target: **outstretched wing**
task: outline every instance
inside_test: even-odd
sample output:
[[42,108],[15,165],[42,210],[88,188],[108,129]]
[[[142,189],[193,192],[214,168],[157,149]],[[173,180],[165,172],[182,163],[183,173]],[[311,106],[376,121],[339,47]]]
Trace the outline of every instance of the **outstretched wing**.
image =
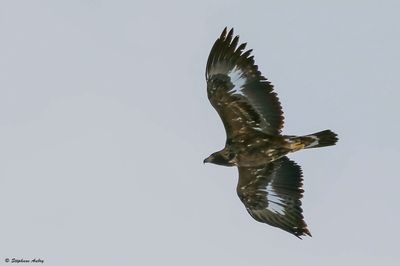
[[258,67],[254,62],[253,56],[250,56],[252,50],[244,51],[246,43],[238,45],[239,37],[237,36],[233,38],[233,28],[227,33],[226,27],[212,48],[207,62],[206,73],[208,98],[213,106],[219,114],[224,124],[228,139],[233,137],[239,132],[246,132],[246,130],[259,129],[268,134],[273,135],[279,134],[283,125],[283,114],[281,106],[277,96],[273,91],[273,87],[262,74],[258,71]]
[[282,229],[293,234],[298,237],[305,235],[311,236],[302,214],[301,201],[303,191],[302,186],[302,172],[300,166],[290,160],[286,156],[261,167],[239,167],[239,180],[237,188],[237,192],[239,197],[252,217],[256,220]]

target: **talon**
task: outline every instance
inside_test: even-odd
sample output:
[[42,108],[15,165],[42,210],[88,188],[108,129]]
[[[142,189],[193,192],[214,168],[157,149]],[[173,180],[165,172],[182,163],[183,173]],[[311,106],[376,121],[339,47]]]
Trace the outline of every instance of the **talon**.
[[305,144],[301,143],[302,142],[298,142],[296,143],[292,143],[290,144],[290,148],[293,152],[296,151],[300,150],[304,148],[305,148]]

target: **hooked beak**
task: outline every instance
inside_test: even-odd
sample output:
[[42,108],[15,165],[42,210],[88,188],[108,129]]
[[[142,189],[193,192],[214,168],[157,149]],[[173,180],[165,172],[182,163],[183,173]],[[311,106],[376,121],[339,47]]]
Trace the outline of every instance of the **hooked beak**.
[[204,159],[203,164],[208,163],[211,161],[210,157],[208,157]]

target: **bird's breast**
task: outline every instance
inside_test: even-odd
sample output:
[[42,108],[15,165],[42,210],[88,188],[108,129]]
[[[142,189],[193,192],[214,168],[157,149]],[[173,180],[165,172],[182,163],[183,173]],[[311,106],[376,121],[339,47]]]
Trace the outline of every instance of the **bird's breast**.
[[255,167],[260,165],[264,165],[271,162],[276,160],[286,155],[286,154],[291,151],[287,149],[279,139],[261,138],[256,138],[251,140],[243,141],[240,143],[236,143],[232,145],[233,147],[234,153],[236,153],[235,162],[238,166],[247,167]]

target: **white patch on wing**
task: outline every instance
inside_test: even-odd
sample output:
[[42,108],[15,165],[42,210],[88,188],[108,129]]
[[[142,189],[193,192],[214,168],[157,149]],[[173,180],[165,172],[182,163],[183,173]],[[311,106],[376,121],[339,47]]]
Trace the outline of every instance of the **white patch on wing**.
[[239,94],[244,95],[241,90],[242,88],[246,83],[246,78],[243,74],[243,71],[239,68],[236,66],[226,75],[228,75],[231,81],[234,86],[233,91],[234,89],[234,92]]
[[286,214],[284,213],[285,207],[284,209],[285,202],[279,196],[275,191],[271,184],[272,183],[269,183],[264,191],[268,193],[267,194],[268,205],[267,209],[275,213],[277,213],[282,215]]

